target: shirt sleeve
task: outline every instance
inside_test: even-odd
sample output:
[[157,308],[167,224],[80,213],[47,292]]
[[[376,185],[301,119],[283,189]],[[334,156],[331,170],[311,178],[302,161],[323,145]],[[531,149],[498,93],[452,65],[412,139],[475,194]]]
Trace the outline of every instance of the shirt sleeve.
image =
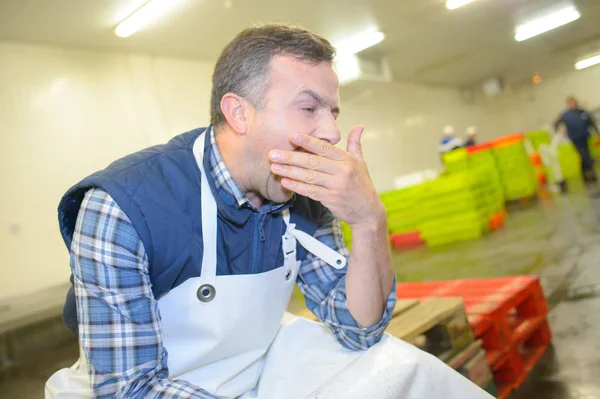
[[[329,327],[339,342],[345,347],[352,350],[365,350],[379,342],[390,321],[396,301],[396,279],[388,298],[385,310],[380,321],[376,324],[367,328],[361,327],[352,316],[347,305],[345,282],[347,267],[341,270],[333,268],[320,259],[309,253],[300,266],[298,285],[305,297],[307,307],[316,317]],[[349,261],[350,254],[343,240],[343,234],[338,220],[334,218],[331,222],[325,224],[316,230],[314,237],[343,255]]]
[[211,399],[216,397],[190,383],[180,380],[175,381],[168,378],[167,353],[162,344],[160,320],[157,303],[152,293],[148,270],[148,260],[143,244],[131,222],[111,197],[103,190],[93,189],[86,193],[77,220],[71,248],[71,265],[73,273],[79,325],[79,339],[87,358],[92,392],[95,398],[186,398]]

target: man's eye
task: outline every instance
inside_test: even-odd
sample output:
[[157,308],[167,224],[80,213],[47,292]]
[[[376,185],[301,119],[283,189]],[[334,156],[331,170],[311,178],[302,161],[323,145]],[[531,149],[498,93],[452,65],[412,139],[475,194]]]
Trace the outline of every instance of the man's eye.
[[315,108],[313,107],[306,107],[308,108],[303,108],[303,110],[308,112],[313,113],[315,112]]

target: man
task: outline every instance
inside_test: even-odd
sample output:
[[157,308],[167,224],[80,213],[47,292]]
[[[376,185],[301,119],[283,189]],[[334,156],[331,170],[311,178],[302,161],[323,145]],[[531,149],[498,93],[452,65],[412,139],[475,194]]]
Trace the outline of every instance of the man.
[[464,145],[463,140],[455,136],[455,129],[453,125],[448,125],[443,128],[443,135],[438,148],[438,153],[443,154],[449,152],[455,149],[460,148]]
[[581,165],[585,183],[595,183],[597,179],[594,169],[594,161],[590,153],[589,145],[590,129],[594,130],[596,134],[599,134],[598,129],[589,113],[580,107],[575,97],[568,97],[567,100],[568,109],[559,117],[555,123],[555,131],[558,131],[561,125],[565,126],[567,131],[567,135],[574,145],[581,157]]
[[[375,397],[490,397],[481,390],[434,358],[384,334],[395,304],[395,279],[391,267],[385,211],[369,176],[360,148],[361,125],[350,131],[346,151],[333,146],[342,139],[336,121],[340,112],[337,77],[333,67],[334,49],[328,41],[304,29],[278,24],[245,29],[227,45],[217,62],[213,77],[210,126],[175,137],[169,143],[132,154],[81,181],[67,192],[58,208],[61,232],[70,252],[75,294],[68,296],[65,314],[67,324],[78,331],[82,350],[78,364],[53,374],[45,387],[48,398],[279,398],[332,397],[333,382],[351,379],[344,388],[357,394],[366,389]],[[302,318],[283,317],[295,282],[300,286],[309,308],[328,329]],[[352,254],[344,247],[338,220],[344,220],[353,230]]]
[[464,144],[465,147],[476,145],[477,128],[475,126],[471,126],[466,129],[466,135],[467,137]]

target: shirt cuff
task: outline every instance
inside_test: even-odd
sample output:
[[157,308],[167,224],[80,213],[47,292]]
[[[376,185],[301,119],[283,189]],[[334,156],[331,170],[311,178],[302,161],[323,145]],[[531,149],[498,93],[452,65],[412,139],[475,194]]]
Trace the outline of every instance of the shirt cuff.
[[342,345],[353,350],[365,350],[380,341],[383,334],[390,322],[396,302],[396,276],[394,276],[394,282],[386,304],[386,306],[380,321],[374,325],[369,327],[361,327],[351,314],[348,308],[345,289],[345,277],[340,280],[332,292],[333,297],[324,305],[329,309],[320,309],[325,322],[332,330]]

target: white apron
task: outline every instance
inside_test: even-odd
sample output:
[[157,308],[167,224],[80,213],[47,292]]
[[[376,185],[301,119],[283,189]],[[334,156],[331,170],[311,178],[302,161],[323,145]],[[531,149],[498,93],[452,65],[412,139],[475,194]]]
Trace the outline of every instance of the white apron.
[[[345,350],[322,325],[288,315],[280,326],[297,277],[300,263],[296,258],[296,241],[334,267],[345,268],[345,258],[307,234],[297,230],[289,220],[289,210],[283,214],[287,228],[282,239],[284,265],[271,271],[252,275],[216,276],[217,242],[217,208],[203,168],[204,141],[202,136],[194,145],[194,151],[202,176],[202,224],[204,247],[201,276],[189,279],[159,299],[163,344],[168,353],[169,378],[188,381],[222,398],[292,399],[312,396],[320,398],[449,398],[490,398],[487,394],[438,360],[401,341],[386,335],[380,343],[364,353]],[[91,399],[84,351],[75,366],[57,371],[46,383],[46,399]],[[440,396],[427,395],[439,389]],[[372,373],[383,368],[385,372]]]

